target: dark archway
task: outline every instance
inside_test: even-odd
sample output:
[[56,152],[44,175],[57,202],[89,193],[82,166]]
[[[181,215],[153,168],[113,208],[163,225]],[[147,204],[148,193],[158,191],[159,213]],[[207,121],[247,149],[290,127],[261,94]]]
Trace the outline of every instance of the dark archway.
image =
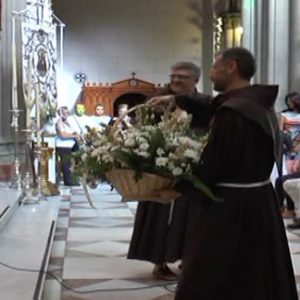
[[118,116],[117,115],[118,106],[121,104],[127,104],[129,108],[131,108],[139,104],[141,104],[145,102],[147,98],[147,96],[143,94],[137,93],[126,93],[117,98],[114,102],[113,107],[114,116]]

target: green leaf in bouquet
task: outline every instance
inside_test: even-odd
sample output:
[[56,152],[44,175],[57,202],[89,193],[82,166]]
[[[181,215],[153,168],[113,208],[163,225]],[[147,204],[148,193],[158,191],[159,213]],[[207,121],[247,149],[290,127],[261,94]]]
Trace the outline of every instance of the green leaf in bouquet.
[[184,178],[191,182],[195,188],[200,190],[208,197],[212,200],[216,202],[223,202],[224,200],[222,198],[218,197],[212,192],[210,188],[203,183],[199,178],[193,175],[188,175],[184,177]]
[[166,141],[163,132],[158,128],[151,134],[149,143],[150,145],[149,150],[148,150],[152,157],[156,152],[158,148],[164,149],[166,145]]
[[141,158],[135,154],[131,152],[130,153],[123,151],[120,149],[119,149],[114,152],[114,156],[116,159],[118,161],[125,164],[126,165],[131,168],[134,169],[139,165],[139,162]]
[[89,157],[89,158],[86,163],[85,169],[81,171],[85,171],[88,170],[88,173],[100,178],[104,178],[106,172],[112,168],[112,163],[106,163],[97,161],[97,158],[95,157]]

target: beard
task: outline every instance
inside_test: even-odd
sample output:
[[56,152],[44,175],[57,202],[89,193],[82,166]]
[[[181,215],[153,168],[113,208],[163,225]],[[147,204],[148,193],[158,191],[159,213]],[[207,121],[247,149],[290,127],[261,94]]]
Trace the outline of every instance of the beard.
[[213,89],[218,92],[223,92],[225,91],[228,84],[229,83],[225,80],[221,81],[221,80],[217,81],[213,81]]
[[229,84],[231,80],[231,76],[230,73],[227,72],[223,74],[215,77],[210,77],[213,83],[213,89],[218,92],[224,92]]
[[214,83],[213,88],[215,91],[220,92],[224,92],[225,91],[225,87],[222,85]]

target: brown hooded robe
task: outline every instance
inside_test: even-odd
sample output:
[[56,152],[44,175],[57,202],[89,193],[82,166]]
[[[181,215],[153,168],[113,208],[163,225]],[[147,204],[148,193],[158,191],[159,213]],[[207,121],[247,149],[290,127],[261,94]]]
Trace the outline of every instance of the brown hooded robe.
[[217,183],[255,183],[264,181],[269,178],[275,161],[278,155],[278,126],[273,108],[278,88],[277,86],[269,86],[255,85],[233,91],[217,97],[216,101],[223,103],[215,114],[210,136],[207,146],[203,154],[198,174],[213,190],[217,194],[223,198],[223,202],[217,203],[210,200],[190,185],[185,185],[184,189],[185,195],[198,206],[198,218],[193,220],[192,229],[189,233],[189,247],[183,261],[183,269],[175,299],[180,300],[294,300],[298,299],[292,265],[285,231],[278,204],[275,197],[273,186],[269,183],[259,187],[220,187]]

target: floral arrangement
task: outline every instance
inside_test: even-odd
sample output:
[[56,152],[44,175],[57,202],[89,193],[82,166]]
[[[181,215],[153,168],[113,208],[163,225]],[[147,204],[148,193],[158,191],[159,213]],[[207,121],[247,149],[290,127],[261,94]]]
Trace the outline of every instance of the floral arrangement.
[[136,180],[142,178],[144,172],[151,173],[176,180],[185,179],[192,181],[195,186],[203,190],[209,197],[214,198],[214,196],[207,187],[202,184],[194,175],[202,153],[207,141],[207,135],[197,136],[190,128],[191,116],[187,115],[179,117],[168,109],[160,116],[159,121],[151,107],[142,105],[136,109],[136,122],[133,126],[126,129],[121,128],[120,123],[106,129],[106,132],[99,132],[93,129],[86,135],[87,146],[78,156],[76,169],[79,174],[87,172],[89,177],[106,180],[106,173],[114,169],[125,169],[134,170]]

